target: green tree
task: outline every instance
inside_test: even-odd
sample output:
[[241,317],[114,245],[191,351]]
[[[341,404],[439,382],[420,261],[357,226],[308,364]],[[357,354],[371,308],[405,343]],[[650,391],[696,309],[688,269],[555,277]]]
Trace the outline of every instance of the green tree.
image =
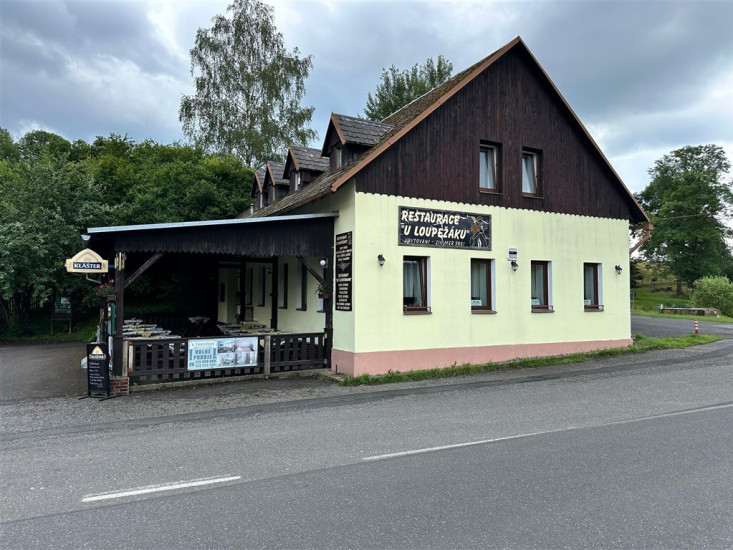
[[421,65],[415,64],[412,68],[400,71],[394,64],[388,69],[383,69],[380,82],[375,91],[374,95],[368,94],[364,113],[367,119],[375,121],[380,121],[447,80],[451,75],[453,68],[452,63],[439,54],[437,62],[430,58]]
[[[68,282],[64,268],[64,260],[79,251],[80,235],[88,225],[96,225],[104,211],[100,196],[83,164],[73,163],[53,155],[54,148],[38,147],[31,157],[16,161],[0,160],[0,322],[10,328],[12,333],[21,334],[25,331],[25,321],[32,301],[37,300],[42,304],[50,298],[54,288],[67,288],[74,283]],[[52,143],[59,143],[53,138]]]
[[710,307],[719,309],[723,315],[729,316],[733,316],[733,285],[727,277],[719,276],[717,277],[703,277],[695,282],[692,297],[693,303],[699,307]]
[[179,116],[185,135],[206,150],[237,155],[248,167],[259,167],[269,160],[285,157],[289,143],[304,145],[317,136],[309,126],[314,107],[301,107],[300,103],[305,92],[305,81],[312,67],[312,56],[301,57],[298,48],[289,53],[285,48],[282,34],[275,27],[272,7],[256,0],[235,0],[227,9],[227,16],[218,15],[213,18],[211,28],[198,28],[194,46],[191,50],[191,73],[194,78],[195,94],[181,98]]
[[650,261],[667,263],[670,271],[678,280],[678,292],[683,282],[689,285],[701,277],[721,274],[730,261],[731,253],[725,240],[728,231],[723,221],[733,204],[733,194],[730,181],[726,181],[726,175],[730,168],[730,163],[721,147],[714,145],[687,146],[672,152],[659,159],[649,171],[651,181],[647,188],[637,195],[637,199],[649,214],[654,227],[651,237],[642,248],[644,254]]

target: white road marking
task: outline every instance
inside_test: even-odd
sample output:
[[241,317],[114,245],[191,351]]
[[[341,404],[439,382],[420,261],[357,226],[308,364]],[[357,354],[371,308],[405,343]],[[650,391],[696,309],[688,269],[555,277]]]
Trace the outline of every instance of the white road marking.
[[585,428],[603,427],[622,424],[633,423],[656,418],[663,418],[695,413],[699,412],[733,407],[733,403],[726,403],[724,404],[706,406],[691,410],[678,411],[625,420],[590,426],[572,426],[559,429],[522,434],[497,438],[474,441],[434,447],[363,457],[362,461],[373,461],[445,450],[486,444],[541,435],[575,430]]
[[169,484],[153,485],[135,489],[131,489],[123,491],[99,494],[95,495],[89,495],[82,498],[82,502],[91,502],[139,495],[195,487],[240,480],[242,476],[228,476],[230,477],[213,478],[189,481],[185,481]]

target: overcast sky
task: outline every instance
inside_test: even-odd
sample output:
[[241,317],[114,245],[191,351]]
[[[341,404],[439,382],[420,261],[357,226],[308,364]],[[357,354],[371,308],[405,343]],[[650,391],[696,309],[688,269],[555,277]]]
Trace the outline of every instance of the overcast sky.
[[[355,116],[362,113],[368,92],[375,90],[383,68],[393,64],[403,69],[442,53],[453,63],[455,74],[520,35],[633,192],[642,190],[648,183],[647,169],[664,154],[680,146],[713,143],[723,146],[733,162],[733,2],[673,2],[579,1],[525,2],[343,1],[271,0],[277,25],[288,47],[313,55],[313,69],[306,84],[307,94],[304,104],[316,107],[311,127],[323,138],[331,111]],[[0,124],[18,138],[31,129],[46,129],[72,140],[93,140],[97,135],[126,134],[137,142],[149,138],[165,144],[184,139],[177,114],[181,96],[192,92],[189,55],[197,28],[210,26],[213,15],[226,12],[227,1],[79,1],[69,2],[0,0]]]

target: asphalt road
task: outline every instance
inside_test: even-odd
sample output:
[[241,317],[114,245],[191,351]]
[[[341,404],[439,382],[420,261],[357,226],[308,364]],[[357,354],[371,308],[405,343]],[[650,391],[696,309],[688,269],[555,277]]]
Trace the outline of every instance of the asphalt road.
[[266,404],[113,423],[107,415],[131,401],[83,404],[99,416],[85,426],[0,433],[0,493],[0,548],[266,548],[453,548],[457,547],[570,548],[731,548],[733,541],[730,462],[733,397],[732,344],[724,342],[636,364],[615,363],[596,370],[590,365],[548,376],[517,373],[514,378],[477,378],[476,382],[418,387],[409,384],[376,392],[282,404]]
[[[631,334],[641,334],[651,337],[672,337],[690,334],[694,332],[694,321],[687,319],[679,319],[659,318],[636,316],[632,316],[631,321]],[[699,321],[699,331],[703,334],[707,334],[718,335],[727,338],[733,338],[733,323],[725,323],[715,322],[713,318],[707,318],[701,317]]]

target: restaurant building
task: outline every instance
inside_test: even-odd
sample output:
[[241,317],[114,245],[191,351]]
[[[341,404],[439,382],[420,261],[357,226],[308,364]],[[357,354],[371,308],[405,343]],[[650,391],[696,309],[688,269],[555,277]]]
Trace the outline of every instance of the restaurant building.
[[[265,318],[271,327],[295,333],[324,331],[326,360],[333,371],[353,376],[561,354],[631,345],[628,260],[630,228],[650,221],[567,102],[520,38],[516,39],[378,123],[333,113],[321,150],[291,147],[285,164],[269,163],[253,186],[253,206],[237,220],[162,225],[145,229],[99,228],[89,233],[116,253],[131,251],[167,252],[160,234],[176,234],[171,250],[212,254],[218,260],[219,322]],[[133,246],[133,233],[146,238]],[[318,297],[316,287],[328,292]]]

